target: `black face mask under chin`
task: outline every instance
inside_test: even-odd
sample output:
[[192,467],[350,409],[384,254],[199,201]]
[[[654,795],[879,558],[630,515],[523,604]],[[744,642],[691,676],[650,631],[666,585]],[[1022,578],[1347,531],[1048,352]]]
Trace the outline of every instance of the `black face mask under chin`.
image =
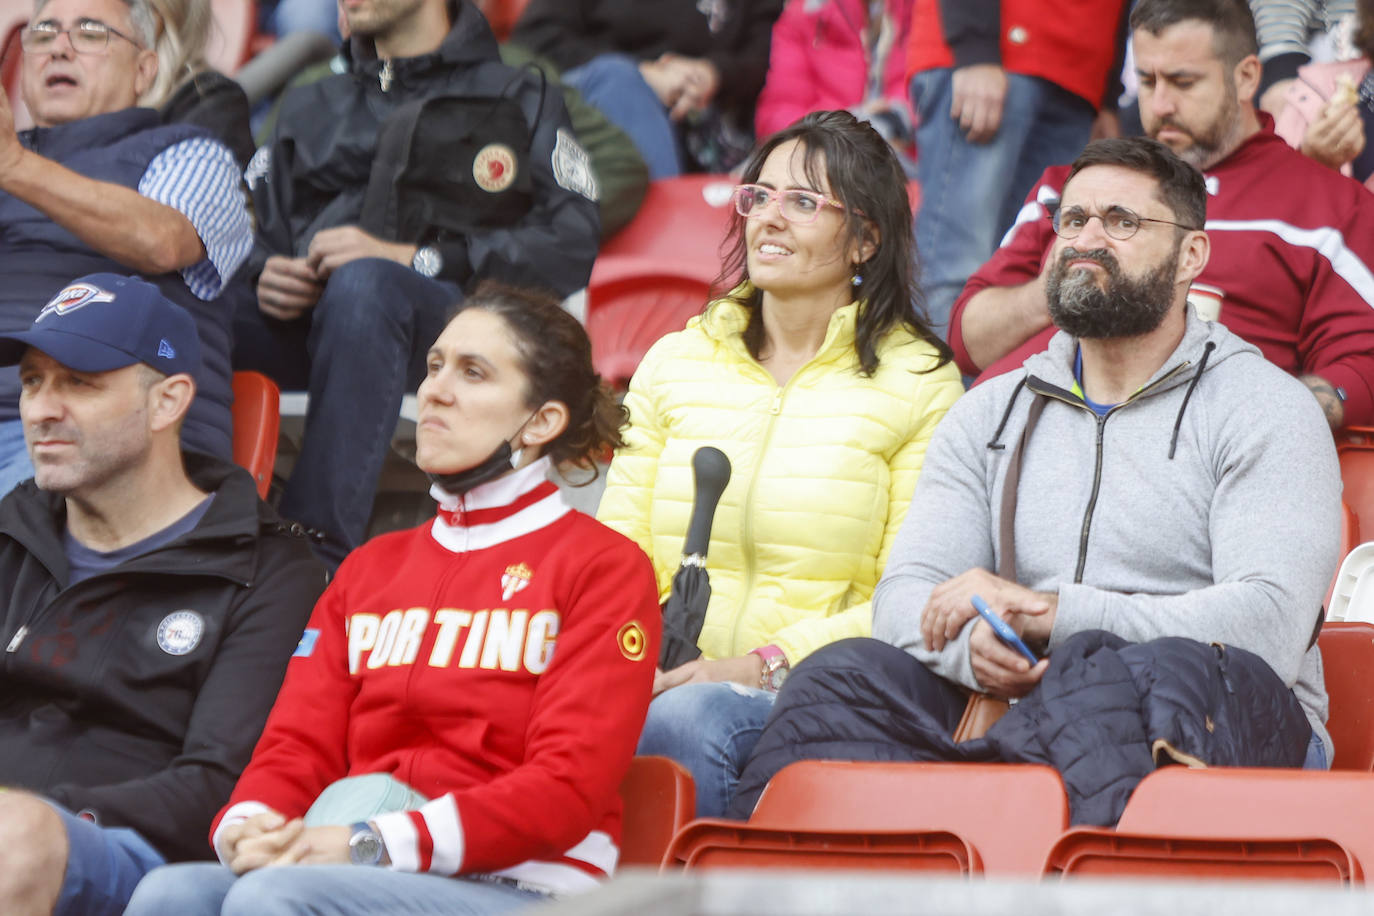
[[451,495],[460,496],[477,486],[499,477],[513,468],[513,452],[508,441],[503,440],[487,459],[472,467],[452,474],[427,474],[432,483],[436,484],[443,490]]

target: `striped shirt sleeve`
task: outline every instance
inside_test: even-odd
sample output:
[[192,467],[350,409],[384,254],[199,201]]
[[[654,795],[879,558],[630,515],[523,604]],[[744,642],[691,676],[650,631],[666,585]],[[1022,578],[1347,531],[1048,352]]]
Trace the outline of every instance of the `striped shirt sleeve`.
[[250,252],[254,240],[239,168],[231,152],[221,142],[208,138],[194,138],[169,146],[151,162],[137,186],[140,194],[180,211],[192,223],[208,255],[204,260],[182,269],[181,274],[192,293],[205,301],[220,296],[226,279],[232,276]]

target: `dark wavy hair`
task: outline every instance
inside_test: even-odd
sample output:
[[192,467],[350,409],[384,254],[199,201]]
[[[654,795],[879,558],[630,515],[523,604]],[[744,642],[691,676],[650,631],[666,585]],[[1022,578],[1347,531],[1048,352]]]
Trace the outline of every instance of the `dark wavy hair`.
[[624,445],[621,432],[629,423],[628,412],[593,369],[590,340],[581,324],[560,306],[558,296],[544,290],[519,287],[485,279],[458,305],[449,319],[468,309],[482,309],[503,319],[516,344],[527,386],[526,404],[532,411],[548,401],[559,401],[569,408],[569,426],[555,439],[543,447],[543,454],[551,456],[555,464],[568,464],[594,472],[591,478],[578,485],[594,482],[598,474],[597,459]]
[[1356,28],[1353,38],[1353,44],[1366,59],[1374,60],[1374,0],[1357,0],[1357,21]]
[[[768,138],[747,161],[741,183],[755,183],[770,153],[791,140],[801,141],[805,177],[816,187],[829,186],[830,194],[846,205],[843,247],[862,242],[875,226],[880,238],[874,255],[861,265],[862,285],[856,292],[863,301],[857,317],[855,346],[862,373],[871,377],[878,365],[877,345],[893,329],[901,326],[939,351],[937,367],[953,359],[951,349],[931,330],[916,281],[917,269],[910,207],[903,170],[888,143],[871,126],[845,111],[820,111],[809,114]],[[748,278],[744,218],[735,213],[722,249],[725,253],[723,270],[715,282],[717,294],[726,294]],[[750,294],[728,297],[749,309],[750,315],[743,337],[749,352],[757,359],[763,342],[762,292],[755,288]]]

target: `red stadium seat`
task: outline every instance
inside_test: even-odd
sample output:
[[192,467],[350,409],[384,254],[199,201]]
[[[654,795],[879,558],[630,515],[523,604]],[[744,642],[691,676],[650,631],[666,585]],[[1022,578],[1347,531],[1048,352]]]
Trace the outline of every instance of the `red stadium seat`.
[[1048,877],[1147,879],[1160,878],[1212,881],[1221,879],[1285,881],[1308,880],[1344,883],[1362,882],[1363,876],[1359,865],[1342,845],[1326,839],[1286,840],[1269,839],[1253,840],[1199,839],[1133,833],[1090,828],[1070,830],[1057,841],[1049,854],[1044,875]]
[[1340,463],[1343,486],[1342,498],[1353,510],[1359,522],[1359,530],[1374,535],[1374,428],[1355,427],[1340,431],[1337,435],[1337,450]]
[[[1049,767],[1005,764],[889,763],[803,761],[783,768],[766,787],[748,823],[704,818],[687,825],[675,838],[664,864],[693,862],[698,867],[727,860],[782,864],[793,851],[797,865],[813,865],[820,861],[851,868],[866,860],[875,867],[891,867],[891,862],[904,861],[908,867],[1029,877],[1039,875],[1048,849],[1069,823],[1067,799],[1059,775]],[[742,853],[720,852],[733,846]]]
[[708,300],[709,282],[695,277],[665,272],[626,275],[613,280],[598,280],[594,277],[587,290],[587,308],[586,329],[592,344],[594,368],[608,383],[624,387],[648,349],[665,334],[682,329],[690,318],[702,312]]
[[695,809],[695,785],[687,770],[671,759],[659,756],[636,756],[631,762],[630,769],[620,787],[623,809],[620,864],[626,865],[659,866],[675,833],[690,820]]
[[261,373],[241,371],[233,373],[232,444],[234,462],[249,471],[254,477],[260,497],[266,498],[269,491],[277,452],[280,417],[280,393],[275,383]]
[[668,270],[679,275],[696,277],[708,283],[719,274],[722,266],[720,251],[733,211],[730,198],[735,182],[729,175],[689,175],[652,182],[641,206],[633,220],[603,244],[592,272],[592,284],[652,270]]
[[[1213,860],[1222,874],[1240,867],[1234,863],[1236,844],[1258,841],[1276,841],[1276,845],[1263,852],[1291,863],[1293,855],[1326,861],[1331,858],[1329,845],[1320,847],[1312,841],[1338,845],[1343,851],[1338,859],[1353,863],[1348,880],[1355,880],[1374,863],[1374,774],[1366,773],[1268,768],[1219,768],[1195,769],[1173,766],[1154,771],[1137,786],[1119,821],[1117,834],[1160,840],[1218,840]],[[1187,860],[1205,860],[1209,857],[1206,846],[1181,847]],[[1294,844],[1285,852],[1283,843]]]
[[[1333,769],[1374,772],[1374,682],[1370,679],[1374,670],[1374,625],[1360,622],[1332,622],[1323,626],[1319,639],[1330,709],[1327,727],[1335,746]],[[1374,810],[1370,815],[1374,823]]]

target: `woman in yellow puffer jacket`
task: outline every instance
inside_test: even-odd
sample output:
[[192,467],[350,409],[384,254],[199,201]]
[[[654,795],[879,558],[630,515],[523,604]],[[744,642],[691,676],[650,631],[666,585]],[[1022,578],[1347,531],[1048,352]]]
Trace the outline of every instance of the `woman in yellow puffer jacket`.
[[626,402],[632,425],[610,471],[598,518],[638,542],[654,560],[661,598],[666,598],[681,555],[693,498],[692,455],[704,444],[723,450],[733,470],[715,516],[707,565],[713,590],[698,643],[703,657],[660,674],[638,753],[666,755],[681,761],[696,778],[698,816],[721,815],[787,669],[824,644],[871,632],[870,598],[905,514],[934,428],[963,389],[947,346],[929,330],[916,305],[910,210],[901,166],[882,137],[846,112],[818,112],[776,134],[752,157],[736,192],[731,255],[722,275],[738,284],[680,332],[667,336],[650,350],[632,381]]

